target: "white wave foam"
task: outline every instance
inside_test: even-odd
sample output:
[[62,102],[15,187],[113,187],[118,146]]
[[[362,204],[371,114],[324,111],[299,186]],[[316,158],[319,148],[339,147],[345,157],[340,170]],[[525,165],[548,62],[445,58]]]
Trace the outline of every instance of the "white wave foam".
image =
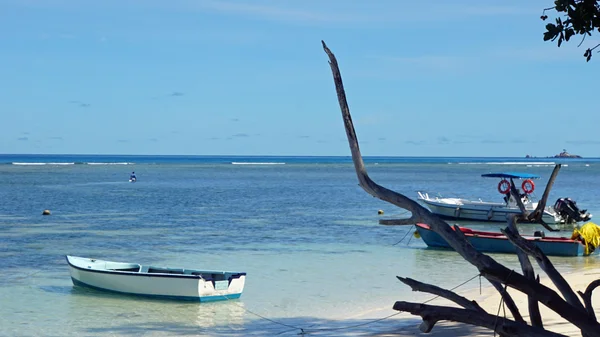
[[135,163],[123,162],[106,162],[108,163],[100,162],[88,162],[87,165],[132,165]]
[[527,166],[535,165],[548,166],[553,165],[551,166],[556,165],[555,162],[460,162],[456,164],[465,165],[529,165]]
[[41,162],[12,162],[12,165],[31,166],[53,165],[73,165],[76,163],[72,162],[65,163],[63,162],[55,162],[57,163],[51,162],[47,163]]
[[36,166],[45,165],[48,163],[34,163],[18,162],[12,162],[12,165],[16,165],[31,166]]
[[284,162],[231,162],[232,165],[283,165],[286,163]]

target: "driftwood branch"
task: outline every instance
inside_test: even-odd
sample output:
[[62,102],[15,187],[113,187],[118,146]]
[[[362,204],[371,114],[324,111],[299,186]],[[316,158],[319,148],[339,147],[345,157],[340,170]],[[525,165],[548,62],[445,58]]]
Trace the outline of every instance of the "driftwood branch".
[[358,142],[352,121],[337,61],[333,54],[323,41],[324,52],[328,55],[348,140],[359,184],[365,191],[375,197],[391,203],[412,213],[414,218],[429,225],[431,229],[439,235],[460,255],[479,270],[480,274],[489,280],[503,283],[534,298],[576,326],[589,336],[600,336],[600,324],[588,316],[586,310],[569,304],[559,295],[551,289],[518,273],[513,272],[487,255],[483,254],[475,249],[445,222],[432,214],[425,208],[410,198],[381,186],[372,181],[368,175],[359,149]]
[[511,296],[505,289],[500,282],[494,281],[489,281],[500,294],[504,302],[515,319],[515,320],[519,322],[526,323],[522,316],[519,310]]
[[515,186],[512,178],[510,179],[511,187],[509,192],[516,202],[522,214],[518,216],[519,223],[520,222],[539,223],[546,229],[549,231],[558,231],[561,229],[556,229],[551,227],[543,220],[543,216],[545,207],[550,190],[552,186],[560,168],[560,164],[556,165],[550,177],[544,193],[535,210],[532,212],[527,211],[522,201],[519,193]]
[[[515,249],[523,272],[523,275],[530,280],[536,280],[539,284],[539,278],[536,279],[533,267],[526,253],[519,249]],[[531,325],[536,327],[543,328],[543,322],[542,320],[538,301],[534,298],[528,295],[528,307],[531,321]],[[509,226],[514,232],[518,232],[516,228],[516,216],[511,216],[508,221]]]
[[512,178],[510,178],[510,193],[511,195],[515,200],[521,212],[523,218],[525,218],[529,214],[524,205],[521,199],[521,197],[518,191],[515,186],[514,182]]
[[[508,308],[515,320],[519,322],[525,322],[522,316],[511,295],[506,291],[501,282],[487,278],[491,285],[498,291],[502,298],[502,299]],[[468,242],[466,236],[460,229],[459,225],[453,225],[454,230],[462,240]],[[513,274],[511,272],[508,277],[509,277]],[[508,279],[503,282],[506,283]]]
[[333,75],[339,102],[342,113],[353,161],[359,182],[359,185],[369,194],[407,210],[413,214],[411,218],[418,222],[423,222],[422,214],[426,213],[427,209],[422,206],[415,201],[403,195],[398,194],[388,189],[373,182],[367,174],[365,166],[361,155],[359,146],[348,106],[341,76],[336,58],[322,40],[322,45],[330,60],[329,62]]
[[413,225],[418,222],[416,218],[410,217],[412,218],[402,219],[381,219],[379,220],[379,224],[384,225]]
[[554,184],[554,182],[561,168],[561,164],[556,164],[546,186],[543,194],[541,199],[540,199],[536,208],[531,214],[529,214],[528,218],[533,221],[542,221],[542,217],[545,209],[550,192]]
[[[502,298],[502,299],[508,308],[515,320],[520,322],[524,322],[523,318],[511,295],[506,291],[501,282],[487,278],[491,285],[498,291]],[[459,237],[470,245],[471,245],[467,239],[465,234],[461,231],[459,225],[454,225],[453,228],[455,232]],[[513,274],[511,272],[508,277]],[[507,279],[504,283],[506,283]]]
[[550,332],[540,328],[530,326],[526,324],[503,318],[498,317],[484,312],[453,307],[428,305],[401,301],[396,301],[393,307],[394,310],[409,312],[414,315],[422,316],[423,321],[419,329],[425,333],[430,332],[436,323],[441,320],[445,320],[466,323],[472,325],[484,327],[494,331],[504,336],[555,337],[564,337],[564,335]]
[[396,276],[399,280],[409,286],[414,291],[424,292],[439,296],[447,299],[461,306],[466,309],[482,312],[486,312],[474,301],[470,300],[451,291],[438,287],[434,285],[423,283],[410,278],[405,278],[398,276]]
[[513,244],[523,252],[533,257],[537,262],[540,267],[548,276],[562,294],[568,303],[578,310],[584,311],[585,309],[577,296],[568,283],[556,269],[546,255],[535,244],[524,239],[519,234],[509,227],[503,230],[502,231]]
[[578,293],[582,298],[589,316],[593,319],[596,320],[594,309],[592,305],[592,294],[596,287],[600,286],[600,279],[599,279],[590,283],[586,289],[584,293],[583,293],[579,291]]

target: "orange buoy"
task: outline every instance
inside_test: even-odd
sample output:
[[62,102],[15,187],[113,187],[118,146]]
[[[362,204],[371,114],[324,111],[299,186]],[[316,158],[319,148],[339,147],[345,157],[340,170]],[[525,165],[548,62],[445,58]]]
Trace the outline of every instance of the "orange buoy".
[[503,179],[499,182],[498,187],[498,189],[499,193],[503,194],[507,194],[510,192],[511,184],[508,180],[504,179]]
[[535,185],[532,179],[527,179],[523,181],[522,186],[521,186],[523,191],[528,194],[532,193],[535,189]]

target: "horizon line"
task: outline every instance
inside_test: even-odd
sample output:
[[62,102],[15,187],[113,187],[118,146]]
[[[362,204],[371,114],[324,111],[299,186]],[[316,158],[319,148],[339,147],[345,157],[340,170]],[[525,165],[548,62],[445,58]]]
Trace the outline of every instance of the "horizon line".
[[[0,156],[119,156],[142,157],[301,157],[324,158],[330,157],[351,158],[351,155],[266,155],[254,154],[250,155],[236,154],[162,154],[96,154],[74,153],[0,153]],[[362,155],[363,158],[383,157],[388,158],[505,158],[528,159],[600,159],[600,157],[589,157],[573,158],[565,157],[543,156],[538,157],[532,156],[528,157],[522,156],[443,156],[418,156],[384,155]]]

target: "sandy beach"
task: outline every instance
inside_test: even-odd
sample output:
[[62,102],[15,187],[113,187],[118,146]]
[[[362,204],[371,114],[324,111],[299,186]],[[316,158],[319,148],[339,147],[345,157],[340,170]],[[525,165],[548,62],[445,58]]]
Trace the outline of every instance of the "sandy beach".
[[[419,327],[421,318],[404,313],[397,317],[401,320],[403,327],[385,332],[374,333],[372,337],[405,336],[433,336],[437,337],[454,336],[494,336],[494,332],[490,330],[461,323],[451,322],[438,322],[432,332],[427,334],[420,332]],[[562,274],[575,291],[584,291],[589,283],[600,278],[600,264],[595,257],[590,257],[590,267],[576,272]],[[474,300],[489,313],[493,314],[498,312],[500,301],[500,295],[494,288],[488,285],[481,290],[470,290],[466,292],[456,291],[461,295]],[[543,305],[539,305],[545,329],[568,336],[580,336],[579,330],[554,312]],[[508,291],[515,301],[525,319],[529,322],[529,314],[527,308],[527,296],[509,288]],[[600,299],[600,291],[594,291],[592,302],[595,306],[596,315],[600,315],[600,308],[597,303]],[[443,299],[437,299],[429,303],[435,305],[456,306],[455,304]],[[540,275],[541,283],[555,290],[557,289],[546,276]],[[540,267],[534,266],[536,273],[540,271]],[[512,318],[507,310],[507,317]],[[504,314],[500,309],[500,315]]]

